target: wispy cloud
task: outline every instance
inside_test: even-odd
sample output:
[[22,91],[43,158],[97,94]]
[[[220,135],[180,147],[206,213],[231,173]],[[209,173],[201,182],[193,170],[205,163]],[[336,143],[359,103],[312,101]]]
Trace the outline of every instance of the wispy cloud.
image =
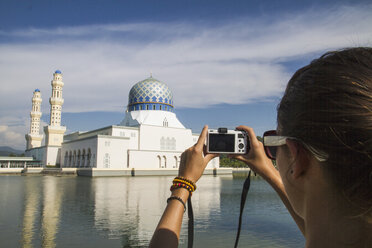
[[[174,93],[176,107],[204,107],[221,103],[238,104],[270,99],[281,95],[288,80],[293,71],[282,64],[303,58],[313,57],[327,50],[351,46],[372,45],[372,30],[369,25],[372,21],[372,5],[350,7],[345,5],[335,9],[321,10],[315,9],[305,12],[269,17],[265,19],[238,19],[218,26],[205,23],[141,23],[63,27],[51,29],[38,29],[16,30],[9,32],[0,32],[0,86],[0,116],[10,116],[20,119],[27,117],[31,106],[32,91],[36,88],[40,89],[44,100],[42,107],[44,113],[49,112],[50,82],[54,70],[59,69],[64,73],[64,102],[63,111],[70,112],[101,111],[125,111],[129,90],[133,84],[149,76],[151,70],[154,77],[168,84]],[[0,143],[9,140],[3,136]],[[7,126],[11,123],[5,122],[0,125]],[[23,134],[28,131],[24,127]]]

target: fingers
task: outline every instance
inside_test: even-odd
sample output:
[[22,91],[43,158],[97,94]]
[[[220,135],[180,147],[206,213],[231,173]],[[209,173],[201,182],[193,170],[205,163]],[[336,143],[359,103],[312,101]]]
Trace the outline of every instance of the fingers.
[[247,126],[241,125],[235,128],[238,130],[245,131],[247,134],[248,135],[251,147],[255,146],[259,146],[260,143],[257,138],[253,129],[253,128]]
[[208,130],[208,126],[206,124],[203,129],[195,146],[195,148],[199,150],[199,151],[203,151],[203,147],[205,143],[205,141],[207,134]]

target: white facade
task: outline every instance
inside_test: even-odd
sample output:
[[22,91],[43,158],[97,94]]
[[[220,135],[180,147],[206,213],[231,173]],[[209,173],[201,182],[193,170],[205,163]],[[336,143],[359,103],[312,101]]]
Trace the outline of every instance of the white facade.
[[174,113],[166,111],[140,110],[142,111],[135,111],[127,112],[125,117],[123,121],[122,121],[120,125],[127,126],[150,125],[169,127],[181,128],[185,128],[180,121],[179,121]]
[[[45,165],[59,165],[63,168],[92,168],[114,170],[146,170],[161,171],[178,170],[182,152],[189,147],[196,143],[199,135],[193,134],[191,130],[184,127],[174,114],[173,96],[167,85],[151,77],[134,85],[130,91],[128,104],[123,121],[118,125],[114,125],[86,132],[75,132],[67,135],[63,135],[67,127],[61,126],[62,90],[63,84],[61,71],[56,71],[52,82],[51,113],[50,125],[43,128],[46,134],[46,146],[27,150],[27,154],[43,161]],[[219,168],[219,159],[215,158],[208,164],[207,169]]]
[[[172,128],[146,125],[142,125],[136,128],[121,126],[111,126],[104,128],[83,133],[74,133],[64,137],[71,140],[64,141],[61,150],[61,167],[112,169],[132,169],[147,170],[170,169],[179,169],[180,157],[183,151],[194,144],[199,135],[193,135],[190,129]],[[207,169],[219,168],[219,164],[218,157],[208,164]]]

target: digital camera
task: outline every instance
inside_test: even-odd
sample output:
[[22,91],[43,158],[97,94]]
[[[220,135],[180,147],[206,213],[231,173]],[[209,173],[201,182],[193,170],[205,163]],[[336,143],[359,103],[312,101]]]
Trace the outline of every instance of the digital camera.
[[248,141],[246,132],[242,131],[234,130],[229,130],[226,128],[219,128],[217,129],[209,129],[207,136],[207,152],[210,153],[238,154],[244,154],[248,152],[250,147]]

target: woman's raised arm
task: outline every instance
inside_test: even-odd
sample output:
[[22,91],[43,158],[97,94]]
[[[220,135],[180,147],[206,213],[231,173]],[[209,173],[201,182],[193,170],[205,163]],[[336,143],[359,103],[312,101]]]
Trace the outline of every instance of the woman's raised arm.
[[[158,247],[166,248],[169,247],[178,247],[178,244],[184,210],[184,203],[185,205],[189,196],[189,191],[184,188],[173,189],[171,196],[173,200],[168,201],[168,204],[160,220],[151,240],[149,247],[153,248]],[[197,143],[185,151],[181,156],[180,166],[178,175],[191,181],[196,183],[202,175],[209,161],[219,155],[215,154],[205,154],[205,141],[207,134],[208,126],[204,126]]]

